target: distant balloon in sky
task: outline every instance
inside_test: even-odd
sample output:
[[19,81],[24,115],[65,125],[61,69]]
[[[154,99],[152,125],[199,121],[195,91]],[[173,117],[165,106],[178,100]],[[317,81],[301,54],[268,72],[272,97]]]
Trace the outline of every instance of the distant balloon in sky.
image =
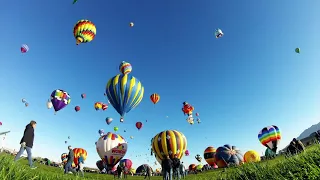
[[82,93],[84,94],[81,94],[82,99],[86,98],[86,94]]
[[55,90],[51,93],[51,101],[55,111],[55,113],[64,108],[69,104],[70,104],[71,100],[71,99],[70,95],[66,91],[59,89]]
[[300,53],[300,48],[296,48],[295,51],[296,53]]
[[122,61],[120,65],[119,66],[119,71],[123,74],[128,74],[132,71],[132,67],[131,64],[125,61]]
[[80,107],[78,106],[76,106],[75,109],[76,112],[80,111]]
[[221,29],[220,30],[219,28],[215,30],[215,37],[217,38],[221,38],[224,34]]
[[25,53],[29,51],[29,49],[28,45],[24,44],[20,46],[22,47],[21,48],[20,47],[21,53]]
[[78,45],[81,43],[86,43],[90,42],[95,38],[96,34],[96,27],[91,21],[82,19],[84,20],[79,20],[74,27],[73,32],[74,36],[76,40],[76,44]]
[[51,103],[50,99],[48,99],[47,104],[47,108],[50,109],[53,107],[52,102]]
[[108,117],[106,118],[106,122],[109,126],[113,120],[112,118]]
[[132,27],[134,26],[134,23],[132,22],[130,22],[129,26]]

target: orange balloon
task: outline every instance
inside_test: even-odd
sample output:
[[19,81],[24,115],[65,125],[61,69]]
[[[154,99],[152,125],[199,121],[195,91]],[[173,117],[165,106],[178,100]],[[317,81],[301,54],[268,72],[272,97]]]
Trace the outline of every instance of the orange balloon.
[[155,104],[159,102],[160,100],[160,95],[156,93],[152,94],[150,97],[151,101]]

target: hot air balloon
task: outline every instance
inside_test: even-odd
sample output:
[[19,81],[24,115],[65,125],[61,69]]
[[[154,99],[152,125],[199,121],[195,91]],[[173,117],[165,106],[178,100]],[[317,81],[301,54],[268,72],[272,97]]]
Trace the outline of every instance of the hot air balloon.
[[185,115],[189,115],[187,116],[192,117],[192,112],[193,114],[194,107],[187,103],[188,102],[183,102],[183,106],[182,110],[184,114]]
[[102,107],[103,103],[101,102],[96,102],[94,105],[94,107],[97,111],[101,109],[102,109]]
[[243,156],[239,150],[234,146],[232,146],[227,144],[225,145],[220,147],[216,150],[215,159],[217,164],[219,168],[227,167],[230,164],[239,165],[244,162],[243,157]]
[[177,158],[180,159],[182,158],[187,147],[187,140],[185,136],[180,132],[176,130],[169,130],[158,133],[152,140],[152,151],[155,153],[157,161],[161,164],[162,160],[168,156],[172,159],[174,158],[174,155],[177,155]]
[[70,136],[68,136],[68,139],[70,139]]
[[130,63],[124,61],[123,60],[119,66],[119,71],[123,74],[128,74],[132,71],[132,67]]
[[211,166],[215,166],[216,165],[215,163],[215,159],[216,149],[214,147],[210,146],[206,148],[204,152],[204,158],[207,163]]
[[198,153],[195,157],[195,159],[199,162],[203,161],[202,160],[202,158]]
[[0,126],[2,126],[2,122],[0,122]]
[[119,128],[118,127],[114,127],[114,130],[115,132],[119,130]]
[[193,125],[194,123],[194,118],[191,116],[193,115],[190,116],[186,119],[189,124]]
[[100,137],[97,142],[96,147],[97,152],[100,157],[104,162],[106,164],[107,170],[109,170],[117,164],[125,155],[127,151],[127,144],[125,140],[122,136],[109,132],[108,133]]
[[201,171],[203,167],[203,166],[204,165],[200,164],[196,166],[196,170],[199,171]]
[[296,53],[300,53],[300,48],[296,48],[295,51]]
[[185,152],[185,156],[189,156],[190,152],[189,154],[189,150],[186,150]]
[[112,118],[108,117],[106,118],[106,122],[109,126],[113,120]]
[[24,97],[21,101],[23,102],[21,103],[26,103],[27,102],[25,98]]
[[78,106],[76,106],[75,109],[76,112],[80,111],[80,107]]
[[26,102],[25,105],[25,107],[28,107],[29,105],[30,104]]
[[220,30],[219,28],[215,30],[215,37],[218,38],[222,37],[224,34],[221,29]]
[[128,167],[126,168],[131,169],[132,165],[132,161],[129,159],[122,159],[119,164],[122,165],[124,165],[124,167]]
[[79,0],[73,0],[73,4],[74,4]]
[[61,160],[64,165],[67,161],[69,159],[67,158],[68,154],[67,153],[63,153],[62,155],[61,153]]
[[197,119],[198,124],[202,123],[201,122],[200,118],[197,118]]
[[50,109],[53,107],[52,102],[51,103],[50,99],[48,99],[47,104],[47,108]]
[[150,96],[150,100],[155,104],[156,104],[160,101],[160,97],[159,94],[155,93]]
[[102,110],[105,111],[108,107],[108,105],[103,103],[102,106]]
[[83,99],[86,98],[86,94],[82,93],[84,94],[81,94],[81,98]]
[[59,89],[55,90],[51,93],[51,101],[55,111],[55,113],[67,106],[71,102],[71,98],[69,94],[66,91]]
[[96,163],[96,165],[100,171],[103,171],[105,165],[104,164],[102,160],[98,160]]
[[132,27],[134,26],[134,23],[132,22],[130,22],[129,26]]
[[75,148],[73,149],[74,155],[74,163],[77,167],[78,163],[78,159],[81,155],[82,156],[84,161],[86,160],[87,156],[87,151],[85,149],[81,148]]
[[151,170],[152,171],[153,171],[151,167],[147,164],[142,164],[144,165],[140,165],[136,170],[136,173],[141,173],[145,172],[145,171],[147,168],[148,166]]
[[67,141],[65,141],[65,144],[67,144]]
[[121,75],[119,74],[112,78],[111,78],[107,84],[106,91],[107,96],[109,100],[112,105],[120,115],[123,120],[124,115],[137,106],[141,101],[143,97],[144,92],[144,88],[139,80],[132,76],[127,74],[125,75]]
[[105,130],[101,129],[97,132],[101,135],[99,136],[103,136],[104,135],[104,131]]
[[197,111],[196,116],[199,116],[199,113]]
[[136,127],[139,131],[141,129],[143,125],[142,122],[138,122],[136,123]]
[[253,150],[249,150],[251,151],[247,151],[244,155],[244,162],[258,162],[262,159],[261,158],[258,152],[257,152]]
[[279,142],[280,144],[281,137],[281,133],[278,127],[274,125],[266,127],[265,127],[259,132],[258,137],[258,138],[261,143],[262,144],[273,151],[276,152]]
[[135,137],[131,136],[130,135],[130,139],[133,139]]
[[21,51],[21,53],[25,53],[29,51],[29,49],[28,45],[24,44],[22,44],[20,49]]
[[276,155],[276,153],[270,149],[268,148],[266,148],[265,152],[265,156],[267,159],[271,159],[275,157]]
[[74,36],[76,40],[76,44],[78,45],[81,43],[86,43],[91,41],[95,38],[96,34],[96,28],[94,24],[91,21],[87,20],[79,20],[75,25],[73,31]]

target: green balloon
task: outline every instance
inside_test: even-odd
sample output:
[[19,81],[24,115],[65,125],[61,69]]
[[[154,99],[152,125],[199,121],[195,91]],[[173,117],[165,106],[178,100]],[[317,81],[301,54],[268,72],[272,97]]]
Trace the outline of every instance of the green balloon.
[[300,53],[300,48],[296,48],[295,51],[296,53]]
[[119,128],[118,127],[114,127],[114,131],[118,131]]

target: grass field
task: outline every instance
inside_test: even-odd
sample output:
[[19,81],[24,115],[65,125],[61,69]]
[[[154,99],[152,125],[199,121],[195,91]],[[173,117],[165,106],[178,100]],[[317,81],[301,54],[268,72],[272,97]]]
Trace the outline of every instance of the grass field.
[[[280,156],[275,159],[253,164],[246,164],[236,168],[221,169],[209,171],[195,175],[189,175],[186,179],[205,180],[224,180],[222,179],[230,180],[234,179],[245,180],[295,180],[297,179],[320,180],[320,145],[314,145],[306,150],[305,152],[299,155],[287,158]],[[72,175],[63,175],[63,171],[61,169],[38,164],[35,165],[39,168],[32,170],[28,167],[26,160],[21,160],[16,163],[13,162],[13,157],[6,154],[0,154],[0,180],[60,180],[87,179],[100,180],[113,179],[113,176],[109,175],[86,173],[84,178],[79,177]],[[128,176],[128,179],[144,179],[140,176]],[[151,179],[158,180],[163,179],[160,177],[151,177]]]

